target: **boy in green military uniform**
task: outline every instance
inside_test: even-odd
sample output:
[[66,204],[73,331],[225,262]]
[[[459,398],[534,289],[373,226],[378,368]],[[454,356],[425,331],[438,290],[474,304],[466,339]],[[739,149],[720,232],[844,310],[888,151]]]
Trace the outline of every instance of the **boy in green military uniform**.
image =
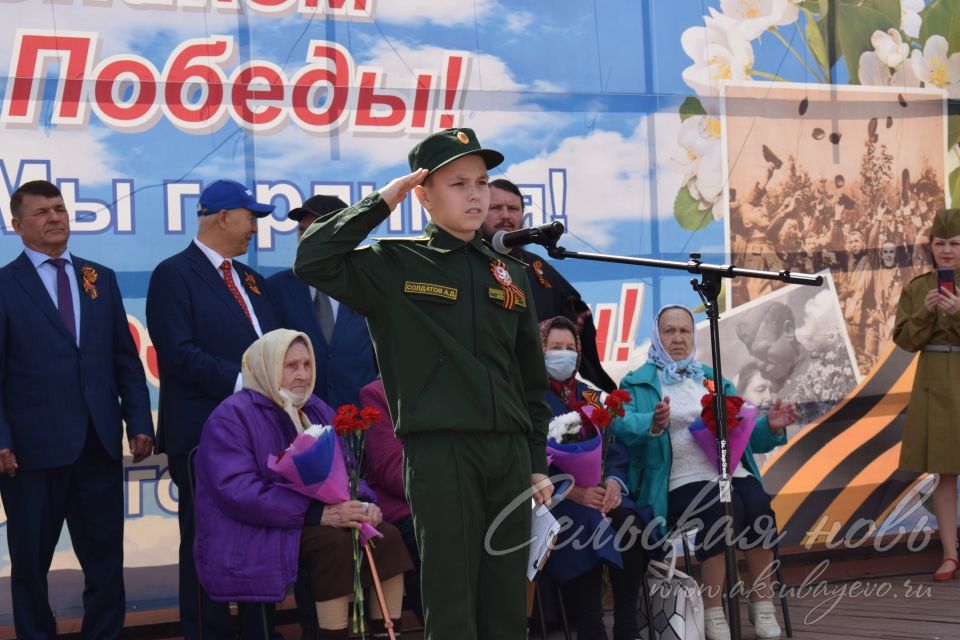
[[[548,499],[552,490],[546,477],[545,441],[550,412],[544,400],[548,384],[532,300],[522,263],[492,251],[478,233],[489,207],[488,170],[503,162],[501,153],[481,147],[471,129],[448,129],[426,138],[408,154],[412,173],[392,181],[354,206],[318,220],[301,238],[294,269],[305,281],[367,316],[396,432],[404,441],[405,487],[412,510],[422,561],[421,576],[427,640],[519,640],[526,637],[525,574],[531,514],[527,501],[517,499],[532,492],[539,503]],[[421,238],[384,240],[359,250],[354,250],[412,190],[432,218]]]

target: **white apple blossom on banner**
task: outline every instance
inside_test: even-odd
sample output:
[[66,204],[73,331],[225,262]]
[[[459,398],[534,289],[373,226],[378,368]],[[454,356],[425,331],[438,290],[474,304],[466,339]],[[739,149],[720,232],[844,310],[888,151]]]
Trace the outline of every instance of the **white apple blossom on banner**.
[[[719,117],[704,115],[688,117],[682,124],[678,136],[678,142],[681,147],[681,154],[672,158],[684,172],[682,184],[687,187],[692,197],[698,201],[698,207],[702,212],[710,209],[721,196],[723,187],[721,132]],[[716,220],[720,215],[715,207],[712,212]]]
[[861,84],[867,86],[890,86],[908,88],[916,88],[921,86],[921,82],[914,71],[912,62],[908,60],[901,63],[896,69],[891,69],[874,51],[865,52],[860,55],[858,76]]
[[739,27],[740,33],[750,40],[758,38],[771,27],[788,25],[797,21],[800,13],[800,0],[721,0],[720,4],[723,15],[740,21]]
[[681,36],[681,44],[684,51],[693,61],[692,65],[682,71],[683,80],[701,96],[718,96],[721,81],[734,79],[739,80],[749,79],[754,61],[753,50],[749,40],[741,34],[738,21],[720,14],[711,8],[711,16],[705,18],[705,27],[692,27],[685,30]]
[[955,99],[960,98],[960,53],[954,53],[948,57],[948,42],[943,36],[935,35],[929,38],[924,46],[923,51],[914,50],[911,57],[914,72],[924,85],[929,87],[933,86],[947,90],[950,98]]
[[875,31],[871,37],[871,43],[874,48],[874,51],[881,61],[889,67],[896,68],[900,66],[910,55],[910,48],[908,44],[904,42],[899,31],[895,29],[890,29],[886,32],[880,31]]
[[909,37],[915,39],[919,37],[922,20],[919,14],[925,7],[924,0],[900,0],[901,18],[900,29]]

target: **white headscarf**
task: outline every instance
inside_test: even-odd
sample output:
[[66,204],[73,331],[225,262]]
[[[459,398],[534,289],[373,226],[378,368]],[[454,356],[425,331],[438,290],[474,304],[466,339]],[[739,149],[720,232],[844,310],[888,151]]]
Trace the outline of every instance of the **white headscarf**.
[[291,394],[282,389],[284,362],[289,349],[295,341],[302,340],[313,358],[312,343],[307,335],[301,332],[285,329],[278,329],[267,333],[250,345],[243,355],[242,362],[242,377],[243,387],[265,395],[288,414],[299,433],[310,426],[310,422],[300,410],[310,397],[316,381],[315,367],[311,367],[311,376],[308,387],[310,391],[301,400],[294,402]]
[[686,358],[676,361],[666,352],[659,335],[659,321],[664,312],[671,309],[681,309],[690,315],[692,325],[695,325],[692,311],[685,306],[676,304],[663,306],[655,317],[651,339],[651,346],[648,353],[648,361],[654,363],[662,372],[662,376],[664,384],[674,384],[679,382],[688,377],[697,383],[704,379],[703,365],[696,360],[696,334],[694,329],[692,336],[690,355]]

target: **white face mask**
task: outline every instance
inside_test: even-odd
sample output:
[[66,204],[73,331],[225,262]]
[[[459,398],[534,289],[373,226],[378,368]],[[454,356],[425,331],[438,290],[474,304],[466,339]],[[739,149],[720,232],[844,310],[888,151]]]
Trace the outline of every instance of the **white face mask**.
[[570,378],[576,372],[577,359],[578,355],[576,351],[570,350],[550,350],[545,352],[545,365],[549,376],[553,379],[561,382]]
[[280,396],[291,403],[292,406],[299,408],[305,404],[309,396],[309,393],[301,395],[298,395],[285,388],[281,387],[279,391]]

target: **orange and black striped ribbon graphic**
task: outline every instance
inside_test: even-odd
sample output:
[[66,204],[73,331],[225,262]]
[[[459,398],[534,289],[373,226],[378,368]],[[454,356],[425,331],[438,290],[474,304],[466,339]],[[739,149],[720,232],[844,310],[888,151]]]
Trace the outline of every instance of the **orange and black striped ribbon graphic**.
[[894,507],[920,480],[917,474],[898,470],[901,437],[916,366],[916,355],[891,347],[873,370],[850,395],[819,420],[805,427],[765,465],[762,474],[765,488],[773,497],[772,505],[786,544],[814,544],[834,541],[849,533],[857,538],[872,533]]
[[516,304],[525,302],[525,295],[522,290],[513,281],[506,264],[500,260],[493,260],[490,264],[490,269],[493,276],[503,291],[504,295],[503,307],[509,310],[513,308]]
[[543,264],[541,260],[537,259],[532,262],[531,265],[537,280],[540,285],[545,288],[552,288],[551,283],[545,279],[543,271]]

